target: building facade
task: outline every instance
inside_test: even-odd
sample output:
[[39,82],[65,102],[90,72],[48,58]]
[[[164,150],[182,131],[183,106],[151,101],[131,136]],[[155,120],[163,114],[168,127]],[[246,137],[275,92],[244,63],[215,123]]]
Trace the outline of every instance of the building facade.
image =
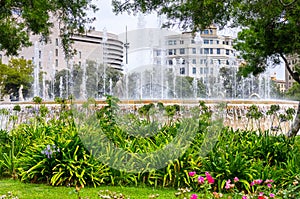
[[[197,37],[190,32],[185,32],[181,33],[159,29],[138,29],[133,31],[129,31],[127,37],[129,45],[128,54],[128,71],[141,70],[152,67],[166,67],[176,70],[177,75],[195,77],[201,79],[205,82],[209,75],[218,76],[218,69],[222,67],[237,67],[240,63],[237,57],[236,52],[233,48],[233,38],[228,36],[218,36],[216,27],[212,27],[203,31]],[[118,36],[122,41],[126,41],[126,35],[125,33]]]
[[[300,61],[300,56],[298,55],[293,55],[291,56],[287,56],[288,63],[292,71],[295,71],[295,66],[298,65],[299,67]],[[285,86],[287,91],[291,86],[292,88],[292,86],[295,81],[289,73],[287,69],[285,69]]]
[[211,27],[203,31],[201,31],[199,35],[194,35],[190,32],[185,32],[181,34],[173,35],[166,37],[166,54],[167,64],[170,66],[174,66],[176,71],[180,75],[193,77],[201,79],[204,83],[208,82],[208,78],[213,77],[218,77],[218,72],[221,67],[238,67],[239,62],[236,57],[236,53],[233,47],[233,38],[228,36],[221,36],[217,35],[217,27]]
[[[101,31],[89,31],[84,34],[80,35],[75,35],[70,39],[74,42],[71,46],[76,50],[74,55],[71,59],[67,60],[64,53],[62,46],[61,39],[59,36],[59,31],[58,24],[55,22],[54,27],[51,31],[50,39],[47,43],[39,42],[40,38],[39,36],[33,35],[29,38],[33,44],[31,47],[25,48],[19,51],[18,57],[13,58],[23,58],[27,60],[32,60],[35,65],[39,67],[39,70],[46,73],[46,79],[51,79],[53,73],[66,69],[70,68],[70,64],[77,64],[80,66],[88,60],[95,61],[100,64],[105,64],[118,70],[122,70],[123,62],[123,42],[119,40],[117,35],[111,33],[107,33],[104,29],[101,33]],[[2,63],[8,63],[12,57],[8,57],[4,55],[4,52],[0,52],[0,56]]]

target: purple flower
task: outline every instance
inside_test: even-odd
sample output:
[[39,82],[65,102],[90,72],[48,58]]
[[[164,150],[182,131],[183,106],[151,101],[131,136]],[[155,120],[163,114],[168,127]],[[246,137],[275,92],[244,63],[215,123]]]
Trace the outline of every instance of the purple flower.
[[276,197],[275,196],[275,194],[271,193],[268,195],[272,198]]
[[198,195],[196,194],[192,194],[190,198],[191,199],[197,199],[198,197]]
[[58,152],[59,152],[59,148],[56,149],[58,150],[55,150],[56,146],[54,145],[51,146],[48,144],[45,149],[40,152],[45,155],[46,155],[48,159],[52,157],[53,153]]
[[248,199],[248,197],[246,196],[242,196],[242,199]]
[[236,176],[234,179],[234,182],[238,182],[239,180],[238,176],[237,178]]

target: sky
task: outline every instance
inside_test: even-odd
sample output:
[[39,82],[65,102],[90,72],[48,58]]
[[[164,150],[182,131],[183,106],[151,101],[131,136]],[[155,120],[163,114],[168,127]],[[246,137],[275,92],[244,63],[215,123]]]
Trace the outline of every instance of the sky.
[[[92,16],[96,16],[96,20],[92,25],[97,31],[101,31],[105,28],[107,32],[117,34],[124,33],[126,30],[126,25],[128,31],[133,30],[138,28],[138,20],[139,22],[138,16],[129,15],[126,13],[119,15],[115,15],[112,11],[111,0],[94,0],[93,3],[96,4],[99,9],[96,13],[89,14]],[[147,28],[155,28],[159,27],[159,21],[158,17],[154,14],[150,15],[148,15],[144,16],[143,21],[143,25]],[[271,76],[272,74],[276,73],[276,78],[282,80],[284,80],[285,69],[283,65],[280,65],[275,68],[270,70],[270,72]]]
[[[132,30],[137,29],[138,25],[138,16],[128,15],[129,14],[115,15],[112,11],[111,0],[96,0],[92,1],[98,6],[99,10],[95,13],[92,15],[96,17],[96,21],[91,25],[94,26],[96,30],[101,31],[105,28],[106,28],[107,32],[118,34],[125,32],[126,28],[126,25],[128,31]],[[144,26],[150,28],[154,28],[158,27],[158,19],[155,14],[153,14],[148,16],[144,16],[144,22],[145,20]]]

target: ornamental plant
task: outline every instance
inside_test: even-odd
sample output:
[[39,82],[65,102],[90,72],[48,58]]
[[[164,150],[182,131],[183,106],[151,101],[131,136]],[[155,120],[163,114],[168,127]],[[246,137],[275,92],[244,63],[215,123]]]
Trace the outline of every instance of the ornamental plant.
[[193,191],[199,193],[197,194],[192,194],[190,198],[193,199],[197,199],[198,197],[203,198],[208,198],[213,197],[213,195],[212,191],[214,186],[215,180],[209,172],[205,172],[205,174],[203,175],[197,175],[195,171],[192,171],[188,173],[190,177],[194,183],[192,186]]

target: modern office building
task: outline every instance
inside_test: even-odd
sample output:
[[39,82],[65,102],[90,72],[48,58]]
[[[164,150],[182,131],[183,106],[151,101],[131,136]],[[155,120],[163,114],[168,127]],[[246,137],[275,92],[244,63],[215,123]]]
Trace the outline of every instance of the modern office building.
[[[33,35],[29,38],[33,44],[31,47],[25,48],[19,51],[18,58],[23,58],[27,60],[33,60],[35,64],[39,66],[40,71],[46,72],[47,79],[51,79],[51,74],[58,71],[69,68],[71,64],[76,64],[80,65],[84,64],[88,60],[93,60],[101,64],[106,64],[106,65],[117,69],[122,71],[123,61],[123,42],[119,40],[117,35],[111,33],[107,33],[104,29],[101,33],[101,31],[89,31],[84,34],[80,35],[75,35],[70,39],[74,42],[72,45],[76,52],[72,59],[68,60],[65,59],[65,55],[62,47],[61,38],[59,37],[59,33],[58,24],[55,23],[50,36],[50,40],[46,43],[38,41],[40,40],[39,36]],[[4,52],[0,52],[0,57],[3,63],[7,63],[11,57],[4,56]]]

